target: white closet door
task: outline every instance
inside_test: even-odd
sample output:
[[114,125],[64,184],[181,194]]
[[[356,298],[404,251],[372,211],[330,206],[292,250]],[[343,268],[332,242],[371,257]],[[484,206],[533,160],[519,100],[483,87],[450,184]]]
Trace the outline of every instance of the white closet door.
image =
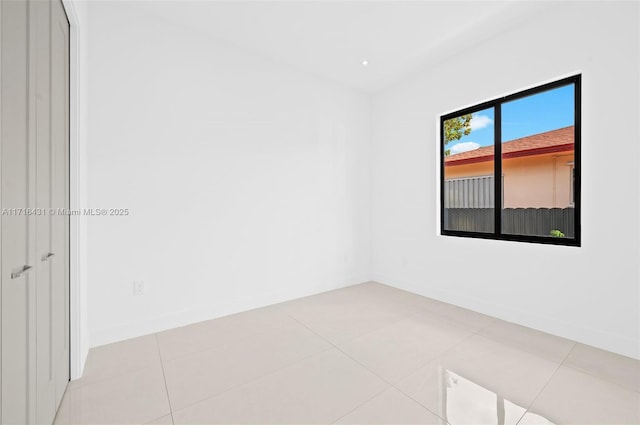
[[[60,0],[55,0],[52,4],[51,39],[52,53],[51,69],[52,87],[51,96],[52,118],[52,197],[52,205],[56,210],[69,208],[69,24]],[[55,255],[51,262],[51,268],[53,286],[52,311],[52,363],[54,370],[56,408],[60,404],[69,379],[69,342],[69,240],[70,228],[68,215],[55,214],[52,218],[52,251]]]
[[1,220],[1,280],[0,303],[2,388],[0,395],[1,424],[51,424],[67,385],[69,376],[69,218],[62,212],[69,209],[69,26],[61,0],[44,1],[0,0],[1,71],[0,170],[1,177],[0,196],[3,213]]
[[1,219],[1,255],[2,261],[1,284],[1,314],[2,424],[25,424],[35,422],[35,334],[35,229],[33,217],[25,209],[35,207],[35,135],[29,117],[34,113],[29,91],[32,78],[29,66],[30,40],[28,32],[29,3],[24,1],[1,0],[0,4],[1,22],[1,147],[0,153],[2,214]]
[[31,3],[32,34],[35,38],[35,101],[36,154],[36,202],[37,212],[35,216],[36,228],[36,318],[37,322],[36,339],[36,354],[37,360],[36,377],[37,389],[36,412],[36,423],[41,424],[52,423],[56,411],[55,394],[55,375],[53,365],[53,321],[54,299],[52,265],[55,260],[52,244],[52,223],[53,217],[50,213],[53,203],[53,172],[55,168],[52,140],[53,136],[52,95],[51,8],[52,4],[48,1],[36,1]]

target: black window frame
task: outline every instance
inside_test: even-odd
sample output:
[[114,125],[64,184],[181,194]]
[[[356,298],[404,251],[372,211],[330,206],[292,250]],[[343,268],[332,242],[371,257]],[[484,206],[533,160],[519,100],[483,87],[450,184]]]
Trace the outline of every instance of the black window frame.
[[[505,96],[440,116],[440,235],[449,236],[548,244],[581,247],[581,78],[581,73]],[[574,210],[574,238],[560,237],[524,235],[502,233],[502,196],[495,196],[494,213],[494,232],[476,232],[445,229],[445,163],[444,122],[450,119],[492,108],[494,112],[494,193],[499,194],[503,192],[503,179],[495,176],[502,176],[502,124],[501,107],[505,103],[561,87],[574,84],[574,184],[573,188]]]

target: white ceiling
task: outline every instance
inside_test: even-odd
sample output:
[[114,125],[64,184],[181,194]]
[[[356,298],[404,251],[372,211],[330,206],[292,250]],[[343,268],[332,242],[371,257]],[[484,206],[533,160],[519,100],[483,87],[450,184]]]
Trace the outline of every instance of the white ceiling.
[[[219,39],[252,52],[275,59],[316,75],[368,92],[377,91],[424,68],[496,35],[541,10],[548,2],[510,1],[319,1],[268,1],[196,1],[174,0],[138,2],[132,4],[176,24],[188,26],[205,35]],[[361,63],[365,58],[370,64],[364,68]]]

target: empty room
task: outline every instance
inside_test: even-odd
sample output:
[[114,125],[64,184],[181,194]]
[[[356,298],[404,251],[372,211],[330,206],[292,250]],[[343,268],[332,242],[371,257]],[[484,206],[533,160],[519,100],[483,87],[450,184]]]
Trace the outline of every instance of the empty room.
[[143,0],[0,0],[0,273],[0,415],[2,424],[396,424],[485,425],[640,424],[640,1]]

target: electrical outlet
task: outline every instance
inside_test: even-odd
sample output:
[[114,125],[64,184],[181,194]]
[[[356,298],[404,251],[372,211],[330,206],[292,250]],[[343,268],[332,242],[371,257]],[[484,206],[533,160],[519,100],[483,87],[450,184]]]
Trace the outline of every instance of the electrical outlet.
[[142,281],[133,281],[133,296],[140,296],[144,294],[144,282]]

